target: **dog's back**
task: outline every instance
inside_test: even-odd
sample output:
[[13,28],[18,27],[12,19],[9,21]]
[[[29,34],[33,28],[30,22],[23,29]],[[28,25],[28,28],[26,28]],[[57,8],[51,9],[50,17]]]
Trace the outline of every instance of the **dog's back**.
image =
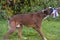
[[[38,13],[33,13],[31,14],[18,14],[14,16],[9,20],[10,22],[15,21],[15,23],[16,23],[28,26],[34,26],[36,21],[38,23],[39,23],[41,19],[41,16],[40,18]],[[42,16],[41,13],[40,15]]]

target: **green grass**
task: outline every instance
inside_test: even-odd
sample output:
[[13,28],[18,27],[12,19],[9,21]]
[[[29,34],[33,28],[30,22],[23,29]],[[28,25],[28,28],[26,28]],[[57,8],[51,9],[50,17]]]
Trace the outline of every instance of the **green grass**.
[[[55,21],[57,20],[52,21],[54,20],[50,21],[46,20],[44,22],[43,20],[42,26],[42,30],[45,37],[49,40],[60,40],[60,21]],[[32,28],[24,27],[23,28],[23,34],[22,32],[23,37],[27,37],[27,39],[26,40],[42,40],[41,37],[39,37],[38,33],[33,29]],[[8,33],[8,25],[7,21],[3,20],[1,21],[0,22],[0,40],[4,40],[3,37],[4,36],[7,31]],[[18,39],[18,38],[17,34],[18,35],[17,31],[18,33],[17,29],[15,33],[13,33],[10,37],[9,35],[9,40],[24,40],[26,39],[20,38],[22,39]]]

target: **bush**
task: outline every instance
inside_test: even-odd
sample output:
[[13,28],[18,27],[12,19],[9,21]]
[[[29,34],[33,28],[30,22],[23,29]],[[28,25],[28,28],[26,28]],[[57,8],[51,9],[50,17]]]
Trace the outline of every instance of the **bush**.
[[7,19],[7,16],[5,12],[4,11],[0,11],[0,20],[5,19]]
[[[5,4],[7,5],[5,10],[6,12],[7,17],[12,16],[18,14],[30,12],[35,12],[39,10],[41,10],[50,6],[53,7],[58,7],[60,4],[59,0],[15,0],[9,3],[8,4],[5,0],[1,2],[0,5],[7,3]],[[1,13],[4,15],[5,15],[5,12]],[[59,5],[58,6],[58,4],[59,4]]]

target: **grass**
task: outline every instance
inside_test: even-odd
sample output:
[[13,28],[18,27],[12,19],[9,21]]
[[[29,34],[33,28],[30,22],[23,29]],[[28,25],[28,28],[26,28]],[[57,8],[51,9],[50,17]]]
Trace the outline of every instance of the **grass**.
[[[57,20],[52,21],[54,20],[50,21],[46,20],[44,22],[43,20],[42,26],[42,30],[45,37],[49,40],[60,40],[60,21],[55,21]],[[39,37],[38,33],[33,29],[32,28],[24,27],[23,26],[23,31],[22,35],[28,38],[26,40],[42,40],[41,37]],[[2,20],[1,22],[0,20],[0,40],[4,40],[3,35],[4,37],[4,35],[8,30],[8,24],[6,20]],[[22,39],[18,39],[18,38],[17,34],[18,35],[17,31],[18,33],[17,29],[16,32],[9,36],[9,40],[24,40],[26,39],[20,38]]]

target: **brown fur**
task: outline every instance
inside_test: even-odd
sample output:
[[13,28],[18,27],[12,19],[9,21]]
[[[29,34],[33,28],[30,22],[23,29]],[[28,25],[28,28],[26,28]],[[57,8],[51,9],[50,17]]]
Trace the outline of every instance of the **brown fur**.
[[40,11],[29,14],[18,14],[9,19],[9,27],[10,25],[9,33],[8,31],[4,37],[6,39],[8,39],[8,36],[13,33],[15,32],[16,28],[16,27],[19,23],[20,27],[18,27],[18,37],[21,37],[22,35],[22,25],[26,25],[27,27],[31,27],[37,31],[39,33],[43,40],[44,40],[44,38],[43,34],[41,30],[41,26],[43,18],[46,17],[46,16],[51,14],[51,12],[50,8],[46,8],[46,9],[43,10],[45,11]]

